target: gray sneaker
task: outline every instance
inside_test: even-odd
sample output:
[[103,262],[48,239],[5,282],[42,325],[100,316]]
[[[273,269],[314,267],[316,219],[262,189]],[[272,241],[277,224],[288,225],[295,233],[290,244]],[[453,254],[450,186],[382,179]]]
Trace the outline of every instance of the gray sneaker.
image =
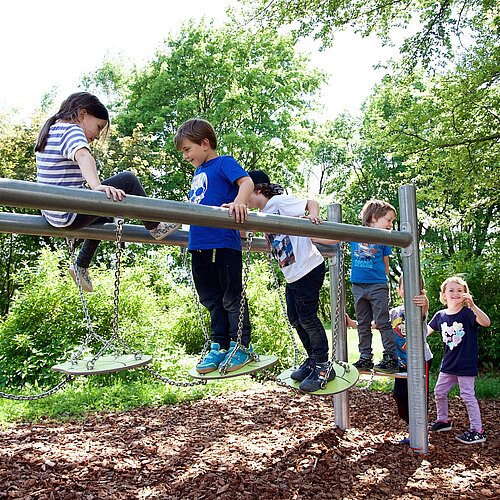
[[181,224],[165,222],[160,222],[157,227],[149,231],[152,237],[157,240],[161,240],[167,237],[181,226]]
[[84,291],[91,292],[93,291],[92,283],[89,275],[88,268],[84,268],[77,265],[71,265],[69,269],[69,273],[78,286],[77,273],[80,281],[81,286]]

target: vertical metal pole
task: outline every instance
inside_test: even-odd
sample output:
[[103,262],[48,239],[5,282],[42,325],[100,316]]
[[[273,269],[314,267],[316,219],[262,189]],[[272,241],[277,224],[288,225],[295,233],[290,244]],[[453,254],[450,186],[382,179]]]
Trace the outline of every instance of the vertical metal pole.
[[[331,311],[331,320],[332,328],[335,328],[335,320],[336,300],[337,294],[340,294],[340,305],[338,327],[336,338],[336,345],[331,347],[334,351],[338,360],[348,362],[347,337],[347,331],[345,319],[345,290],[343,276],[343,270],[341,267],[341,249],[339,243],[335,247],[334,255],[329,260],[330,289]],[[335,424],[339,429],[344,430],[350,427],[349,398],[348,390],[333,396],[333,400],[335,417]],[[328,220],[335,222],[342,222],[342,210],[340,204],[328,205]],[[342,277],[340,289],[338,289],[339,280],[339,276]]]
[[412,241],[410,245],[402,249],[402,256],[404,287],[405,323],[407,342],[407,361],[410,447],[418,453],[428,453],[428,417],[425,372],[423,321],[421,308],[413,305],[413,297],[421,293],[420,280],[421,273],[420,267],[418,229],[417,222],[416,197],[415,188],[412,184],[399,187],[399,198],[401,231],[411,233]]

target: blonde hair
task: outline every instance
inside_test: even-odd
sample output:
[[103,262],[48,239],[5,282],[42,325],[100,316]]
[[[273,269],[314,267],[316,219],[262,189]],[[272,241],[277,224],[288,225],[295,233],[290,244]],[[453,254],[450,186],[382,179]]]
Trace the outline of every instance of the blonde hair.
[[447,305],[447,303],[444,297],[445,293],[446,287],[449,283],[455,283],[459,285],[463,286],[466,293],[469,293],[469,289],[467,284],[465,280],[459,276],[453,276],[448,278],[441,284],[440,289],[440,301],[443,305]]

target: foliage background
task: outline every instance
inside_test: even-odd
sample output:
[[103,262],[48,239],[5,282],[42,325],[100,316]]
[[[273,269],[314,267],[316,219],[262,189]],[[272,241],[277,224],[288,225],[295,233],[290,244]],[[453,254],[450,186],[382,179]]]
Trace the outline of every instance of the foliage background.
[[[138,174],[150,196],[184,201],[193,171],[174,149],[172,138],[178,125],[195,115],[210,119],[218,132],[220,154],[233,154],[246,169],[262,168],[296,195],[316,198],[323,204],[341,202],[345,222],[359,224],[358,212],[369,197],[383,198],[398,207],[397,187],[409,183],[416,185],[421,241],[422,267],[432,313],[439,309],[439,283],[452,274],[464,275],[479,306],[491,317],[492,327],[480,330],[480,362],[483,370],[496,370],[499,365],[500,292],[497,278],[500,266],[498,169],[500,165],[500,19],[496,2],[489,0],[410,0],[402,10],[400,4],[376,0],[344,2],[282,0],[254,2],[244,0],[233,13],[235,22],[219,29],[206,22],[190,22],[169,38],[144,67],[130,67],[111,59],[82,79],[82,87],[98,94],[112,111],[113,125],[107,141],[94,146],[102,178],[128,168]],[[1,383],[49,383],[38,375],[44,362],[65,357],[83,332],[74,287],[66,280],[62,256],[63,240],[39,237],[0,234]],[[159,356],[196,352],[201,340],[186,284],[168,276],[180,272],[180,261],[175,252],[164,257],[146,245],[128,245],[125,261],[124,327],[138,331],[134,341],[148,345],[155,331],[152,347]],[[384,62],[387,73],[366,99],[359,116],[325,117],[314,101],[325,77],[300,52],[301,37],[314,36],[327,46],[335,42],[335,31],[350,27],[362,36],[375,33],[386,43],[392,43],[392,30],[397,26],[407,29],[398,60]],[[57,106],[49,91],[28,123],[20,123],[7,111],[0,111],[0,177],[35,180],[33,147],[39,127]],[[257,262],[254,269],[262,276],[248,287],[260,300],[250,304],[256,332],[271,332],[258,338],[260,349],[283,353],[285,342],[280,334],[283,325],[276,321],[278,305],[265,270]],[[112,245],[103,243],[94,263],[103,290],[88,299],[99,324],[105,325],[110,313],[109,286],[105,286],[112,263]],[[391,263],[391,282],[394,286],[402,270],[398,252]],[[430,339],[436,355],[442,350],[438,337]],[[140,326],[129,326],[130,316],[141,318]],[[321,311],[328,309],[324,297]],[[348,310],[353,313],[348,292]]]

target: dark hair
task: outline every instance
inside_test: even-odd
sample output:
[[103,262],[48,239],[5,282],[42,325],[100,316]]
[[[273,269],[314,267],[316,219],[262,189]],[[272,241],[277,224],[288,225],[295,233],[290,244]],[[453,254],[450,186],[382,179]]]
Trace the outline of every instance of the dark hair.
[[270,199],[274,196],[284,194],[284,188],[277,184],[271,183],[268,175],[264,171],[260,170],[252,170],[247,173],[254,183],[254,191],[257,191],[263,194],[266,198]]
[[212,125],[208,121],[198,118],[194,118],[183,123],[178,129],[174,139],[175,146],[179,151],[181,148],[181,144],[184,139],[187,139],[195,143],[200,145],[204,139],[208,139],[212,149],[216,150],[217,146],[217,139],[215,131]]
[[106,120],[109,128],[110,119],[108,111],[105,106],[101,103],[97,97],[87,92],[78,92],[70,95],[61,105],[58,112],[47,120],[40,130],[35,148],[36,152],[42,151],[45,148],[50,127],[58,120],[66,122],[76,122],[80,110],[85,109],[91,115],[99,119]]
[[372,200],[367,201],[361,211],[360,216],[362,220],[362,224],[365,226],[369,226],[373,219],[377,220],[386,215],[388,211],[392,211],[396,214],[397,212],[395,208],[390,204],[384,201],[375,199],[370,199]]
[[267,184],[260,183],[255,185],[254,190],[262,193],[265,197],[270,199],[274,196],[283,194],[285,190],[281,185],[271,183]]

